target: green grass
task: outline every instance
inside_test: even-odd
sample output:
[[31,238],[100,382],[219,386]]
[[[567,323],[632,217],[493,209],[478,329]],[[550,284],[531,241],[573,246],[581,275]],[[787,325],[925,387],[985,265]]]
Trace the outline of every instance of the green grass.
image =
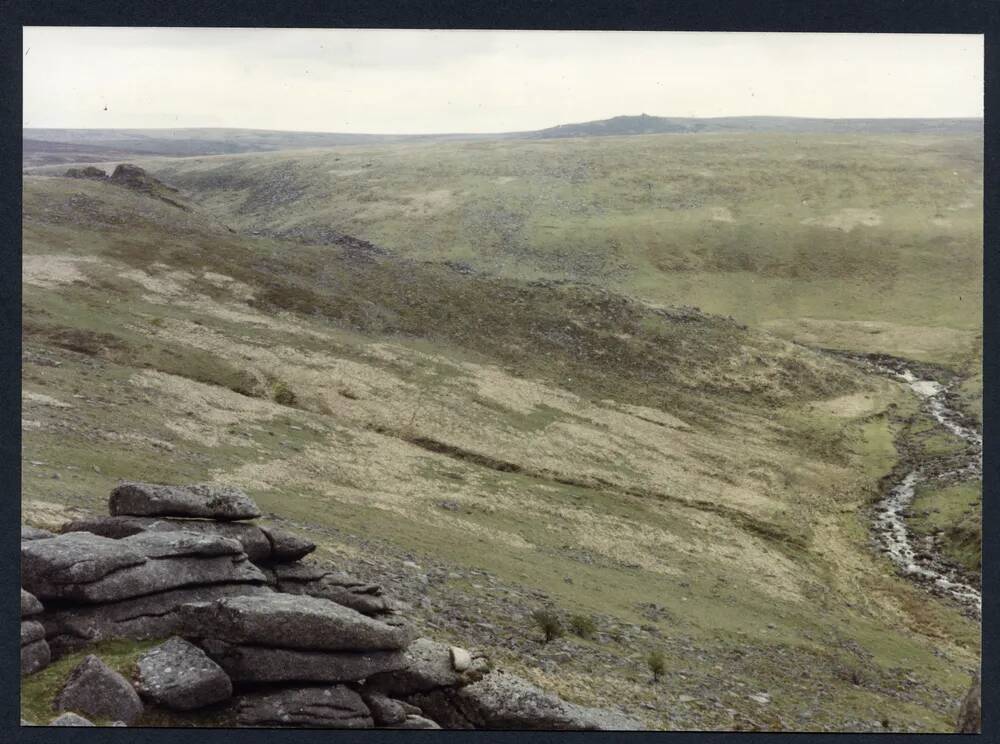
[[941,531],[944,539],[942,550],[945,555],[966,570],[975,573],[981,571],[982,549],[982,480],[974,480],[942,488],[925,483],[918,487],[912,508],[913,516],[908,522],[917,534],[928,534]]
[[[166,639],[151,639],[142,641],[120,640],[102,641],[87,649],[66,655],[35,674],[22,679],[20,692],[21,698],[21,717],[31,723],[44,726],[61,713],[53,708],[54,701],[72,671],[87,655],[94,654],[112,669],[131,681],[135,676],[138,659],[149,649]],[[143,715],[133,725],[154,727],[233,726],[232,714],[222,704],[190,713],[179,713],[160,708],[146,701]],[[111,725],[111,720],[91,719],[96,725]]]

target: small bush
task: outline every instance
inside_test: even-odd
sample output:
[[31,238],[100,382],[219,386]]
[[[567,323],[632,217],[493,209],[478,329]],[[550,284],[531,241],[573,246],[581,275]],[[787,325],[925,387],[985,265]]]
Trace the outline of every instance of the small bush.
[[294,406],[297,401],[295,394],[284,382],[278,381],[274,385],[272,389],[272,396],[274,401],[282,405],[289,406]]
[[543,609],[539,609],[532,613],[532,619],[537,626],[542,632],[544,636],[544,642],[547,643],[556,638],[562,636],[564,631],[559,617],[552,611]]
[[591,617],[584,615],[577,614],[570,617],[569,621],[569,625],[572,632],[579,637],[584,638],[589,638],[596,630],[596,625]]
[[653,676],[653,681],[657,683],[666,670],[666,661],[662,652],[657,650],[650,653],[646,659],[647,665]]

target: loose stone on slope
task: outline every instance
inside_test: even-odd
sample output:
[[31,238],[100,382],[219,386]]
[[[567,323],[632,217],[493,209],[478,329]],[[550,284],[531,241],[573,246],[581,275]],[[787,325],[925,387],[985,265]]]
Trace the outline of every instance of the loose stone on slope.
[[114,720],[120,720],[128,724],[135,722],[143,713],[143,705],[132,685],[121,675],[110,668],[95,655],[88,655],[70,674],[54,701],[55,710],[74,711],[94,718]]

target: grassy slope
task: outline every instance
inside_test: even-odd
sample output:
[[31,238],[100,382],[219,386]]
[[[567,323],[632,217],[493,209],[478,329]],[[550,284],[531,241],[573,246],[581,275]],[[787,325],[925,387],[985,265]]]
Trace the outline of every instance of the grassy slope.
[[[378,545],[391,556],[489,571],[522,599],[497,606],[475,582],[448,588],[471,597],[497,631],[488,650],[504,664],[582,703],[621,703],[654,727],[870,728],[885,717],[900,729],[946,730],[979,650],[978,627],[900,580],[866,551],[867,529],[857,513],[896,461],[891,439],[910,400],[901,389],[803,349],[715,317],[667,317],[597,290],[538,288],[394,260],[363,264],[330,249],[241,237],[200,216],[107,184],[31,177],[24,186],[24,489],[25,517],[40,524],[55,524],[74,509],[104,511],[104,497],[119,477],[179,482],[211,478],[244,485],[265,509],[302,525],[327,554],[346,560]],[[589,641],[552,676],[507,645],[531,633],[525,615],[539,603],[522,592],[540,592],[556,607],[657,629],[599,645],[624,664],[590,664]],[[640,659],[657,646],[666,650],[672,684],[660,690],[647,684]],[[278,379],[298,394],[298,407],[279,406],[265,396]],[[24,690],[33,715],[52,685]],[[774,701],[765,708],[747,696],[763,689]],[[657,621],[642,614],[645,601],[664,609]],[[692,706],[676,702],[681,690],[701,696]],[[458,512],[438,508],[445,499],[459,504]]]
[[196,195],[200,203],[233,226],[283,232],[332,226],[412,257],[464,261],[483,269],[519,277],[565,277],[589,280],[653,302],[694,305],[810,343],[884,352],[953,364],[964,361],[981,325],[982,140],[974,136],[887,135],[713,134],[387,146],[147,161],[160,176]]

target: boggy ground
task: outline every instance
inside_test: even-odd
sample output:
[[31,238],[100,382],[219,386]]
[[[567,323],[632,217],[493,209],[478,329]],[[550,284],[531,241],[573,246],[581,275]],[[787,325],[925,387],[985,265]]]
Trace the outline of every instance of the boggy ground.
[[[914,401],[902,387],[819,353],[713,315],[651,307],[593,287],[538,286],[411,261],[233,233],[196,208],[186,211],[108,183],[28,176],[24,196],[23,499],[26,522],[50,526],[83,509],[103,513],[106,495],[120,477],[169,482],[218,481],[243,486],[267,512],[318,542],[319,554],[409,600],[430,635],[481,647],[500,663],[577,702],[622,707],[654,728],[776,729],[949,731],[979,653],[979,627],[950,605],[895,577],[888,563],[870,553],[864,510],[897,460],[893,440]],[[542,644],[527,615],[539,607],[594,617],[596,633]],[[653,685],[643,658],[658,649],[666,656],[666,677]]]

